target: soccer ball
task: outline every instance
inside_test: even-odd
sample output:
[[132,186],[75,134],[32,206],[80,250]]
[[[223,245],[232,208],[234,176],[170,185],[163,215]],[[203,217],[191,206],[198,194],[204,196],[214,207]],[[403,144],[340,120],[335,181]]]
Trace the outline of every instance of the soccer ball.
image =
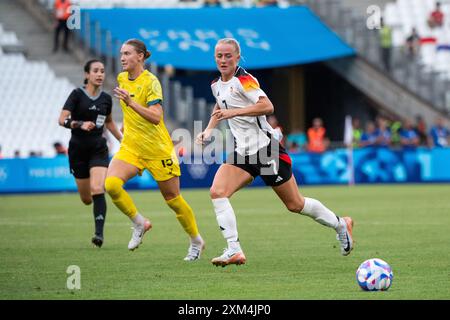
[[388,290],[392,283],[393,279],[393,273],[391,268],[388,263],[382,260],[377,258],[373,258],[365,261],[360,265],[356,272],[356,279],[359,285],[363,290],[368,291],[383,291]]

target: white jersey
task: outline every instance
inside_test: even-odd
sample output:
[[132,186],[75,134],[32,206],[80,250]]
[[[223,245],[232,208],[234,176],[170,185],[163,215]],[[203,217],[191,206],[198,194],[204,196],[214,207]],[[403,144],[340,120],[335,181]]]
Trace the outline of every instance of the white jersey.
[[[224,82],[219,78],[213,81],[211,85],[212,93],[216,100],[218,106],[222,109],[227,109],[244,108],[256,104],[260,97],[266,97],[265,92],[260,87],[257,79],[248,73],[243,68],[238,67],[235,74],[231,80]],[[235,140],[235,151],[244,156],[255,154],[258,150],[267,146],[270,142],[270,136],[280,140],[277,134],[267,121],[265,116],[239,116],[227,120]]]

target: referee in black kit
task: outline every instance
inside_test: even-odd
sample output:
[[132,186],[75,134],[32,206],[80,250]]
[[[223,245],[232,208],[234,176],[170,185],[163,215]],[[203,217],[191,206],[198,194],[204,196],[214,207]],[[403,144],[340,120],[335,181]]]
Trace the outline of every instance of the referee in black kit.
[[84,86],[73,90],[67,100],[61,112],[59,119],[59,124],[71,130],[71,138],[69,144],[69,160],[71,173],[74,175],[81,199],[84,204],[89,205],[93,202],[93,210],[95,222],[95,234],[91,242],[97,247],[101,247],[104,239],[103,232],[106,213],[106,206],[104,184],[109,163],[108,147],[102,134],[105,126],[119,142],[123,137],[111,117],[112,103],[112,97],[101,90],[105,77],[105,66],[100,60],[89,60],[84,67],[85,77]]

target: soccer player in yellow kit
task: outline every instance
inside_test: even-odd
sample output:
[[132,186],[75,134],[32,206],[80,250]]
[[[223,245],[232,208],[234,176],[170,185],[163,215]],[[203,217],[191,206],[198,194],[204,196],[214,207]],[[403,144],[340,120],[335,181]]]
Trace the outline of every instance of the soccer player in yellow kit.
[[157,182],[160,190],[167,204],[176,214],[177,219],[191,239],[187,255],[183,260],[192,261],[199,259],[204,247],[204,242],[198,230],[194,213],[180,193],[179,175],[181,175],[178,160],[175,153],[173,144],[163,120],[162,91],[160,83],[154,75],[144,68],[144,61],[151,56],[142,40],[132,39],[125,42],[120,50],[123,72],[117,76],[119,87],[114,89],[114,94],[120,101],[124,116],[123,139],[119,150],[114,156],[108,169],[105,187],[113,202],[121,211],[131,219],[134,225],[134,230],[128,246],[128,250],[135,250],[142,242],[143,235],[152,227],[151,222],[140,214],[129,194],[124,190],[123,185],[130,179],[141,173],[146,168]]

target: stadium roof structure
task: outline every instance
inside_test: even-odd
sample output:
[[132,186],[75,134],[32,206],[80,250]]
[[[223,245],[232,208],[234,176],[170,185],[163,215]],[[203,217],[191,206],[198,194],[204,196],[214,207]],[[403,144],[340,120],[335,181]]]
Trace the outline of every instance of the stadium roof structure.
[[[152,53],[152,60],[159,65],[171,65],[177,68],[192,70],[215,70],[214,47],[218,39],[226,37],[233,37],[240,41],[242,52],[241,66],[251,69],[260,69],[303,64],[354,55],[355,51],[327,26],[307,7],[301,6],[283,9],[275,7],[246,9],[242,8],[221,9],[217,8],[187,9],[97,9],[82,10],[88,13],[91,22],[98,21],[102,29],[110,30],[112,37],[123,42],[131,38],[138,38],[144,41]],[[117,56],[119,50],[117,47],[112,55]],[[90,45],[94,45],[93,38]],[[102,45],[103,50],[107,47]]]

